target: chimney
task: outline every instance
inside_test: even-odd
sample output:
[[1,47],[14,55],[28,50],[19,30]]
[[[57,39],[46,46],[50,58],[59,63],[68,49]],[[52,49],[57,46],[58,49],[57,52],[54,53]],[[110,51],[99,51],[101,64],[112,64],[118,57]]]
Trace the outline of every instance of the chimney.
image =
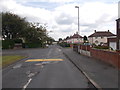
[[93,31],[96,33],[96,30]]
[[108,31],[109,33],[109,30]]

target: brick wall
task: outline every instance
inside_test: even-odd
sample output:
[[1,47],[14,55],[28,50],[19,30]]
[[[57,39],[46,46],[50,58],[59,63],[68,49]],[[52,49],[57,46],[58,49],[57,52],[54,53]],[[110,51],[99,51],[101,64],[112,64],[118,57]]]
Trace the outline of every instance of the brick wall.
[[116,52],[105,51],[96,49],[91,49],[90,52],[91,52],[91,56],[97,59],[101,60],[114,66],[119,68],[120,70],[120,53]]
[[90,56],[97,59],[102,60],[102,61],[112,65],[113,66],[114,66],[120,69],[120,52],[104,51],[105,50],[103,50],[91,48],[88,44],[87,46],[85,45],[80,45],[80,50],[78,50],[78,45],[73,45],[73,50],[82,54],[84,53],[82,51],[86,52],[90,52],[90,55],[84,54],[85,55]]
[[80,45],[80,49],[87,51],[90,51],[91,47],[90,49],[90,45]]

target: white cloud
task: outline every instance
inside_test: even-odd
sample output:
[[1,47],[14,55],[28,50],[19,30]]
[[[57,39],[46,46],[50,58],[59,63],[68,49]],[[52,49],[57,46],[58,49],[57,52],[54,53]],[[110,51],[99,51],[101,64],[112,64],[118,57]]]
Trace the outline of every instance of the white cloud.
[[[117,8],[118,6],[116,3],[110,4],[99,2],[90,2],[78,3],[74,1],[74,3],[67,3],[61,4],[57,7],[52,10],[47,9],[43,8],[39,8],[27,6],[24,5],[26,4],[22,4],[22,3],[33,2],[46,2],[46,0],[9,0],[1,0],[0,3],[0,7],[5,13],[5,11],[9,11],[19,15],[22,17],[26,17],[28,21],[34,22],[47,23],[48,27],[47,26],[48,30],[52,30],[54,32],[50,34],[49,35],[53,36],[56,40],[60,37],[64,38],[67,36],[74,34],[77,30],[77,10],[75,7],[77,4],[80,8],[80,31],[81,35],[88,35],[92,34],[95,29],[98,30],[108,30],[108,28],[111,32],[115,33],[116,31],[115,19],[117,19],[118,12]],[[49,2],[56,2],[58,3],[62,1],[63,2],[71,2],[74,0],[47,0]],[[22,2],[20,3],[17,2]]]

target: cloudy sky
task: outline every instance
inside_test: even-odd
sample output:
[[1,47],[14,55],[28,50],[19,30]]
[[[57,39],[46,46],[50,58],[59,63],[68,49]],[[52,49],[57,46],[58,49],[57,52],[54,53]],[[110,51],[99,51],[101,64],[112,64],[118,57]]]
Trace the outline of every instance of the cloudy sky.
[[73,35],[77,31],[78,27],[77,28],[78,9],[74,7],[77,6],[79,6],[80,26],[80,35],[84,36],[84,35],[88,36],[94,32],[94,30],[101,31],[105,31],[109,30],[113,33],[116,34],[116,23],[115,21],[118,17],[118,1],[120,0],[0,0],[0,11],[6,12],[7,11],[11,12],[20,16],[21,17],[26,17],[26,20],[30,22],[38,22],[42,24],[47,24],[47,27],[48,31],[54,31],[48,34],[56,40],[59,38],[64,38],[67,36]]

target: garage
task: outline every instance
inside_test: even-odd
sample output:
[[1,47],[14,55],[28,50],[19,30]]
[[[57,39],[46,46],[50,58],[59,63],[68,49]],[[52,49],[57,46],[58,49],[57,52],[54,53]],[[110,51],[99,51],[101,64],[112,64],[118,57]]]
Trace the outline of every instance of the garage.
[[110,42],[109,45],[113,50],[116,50],[116,42]]

